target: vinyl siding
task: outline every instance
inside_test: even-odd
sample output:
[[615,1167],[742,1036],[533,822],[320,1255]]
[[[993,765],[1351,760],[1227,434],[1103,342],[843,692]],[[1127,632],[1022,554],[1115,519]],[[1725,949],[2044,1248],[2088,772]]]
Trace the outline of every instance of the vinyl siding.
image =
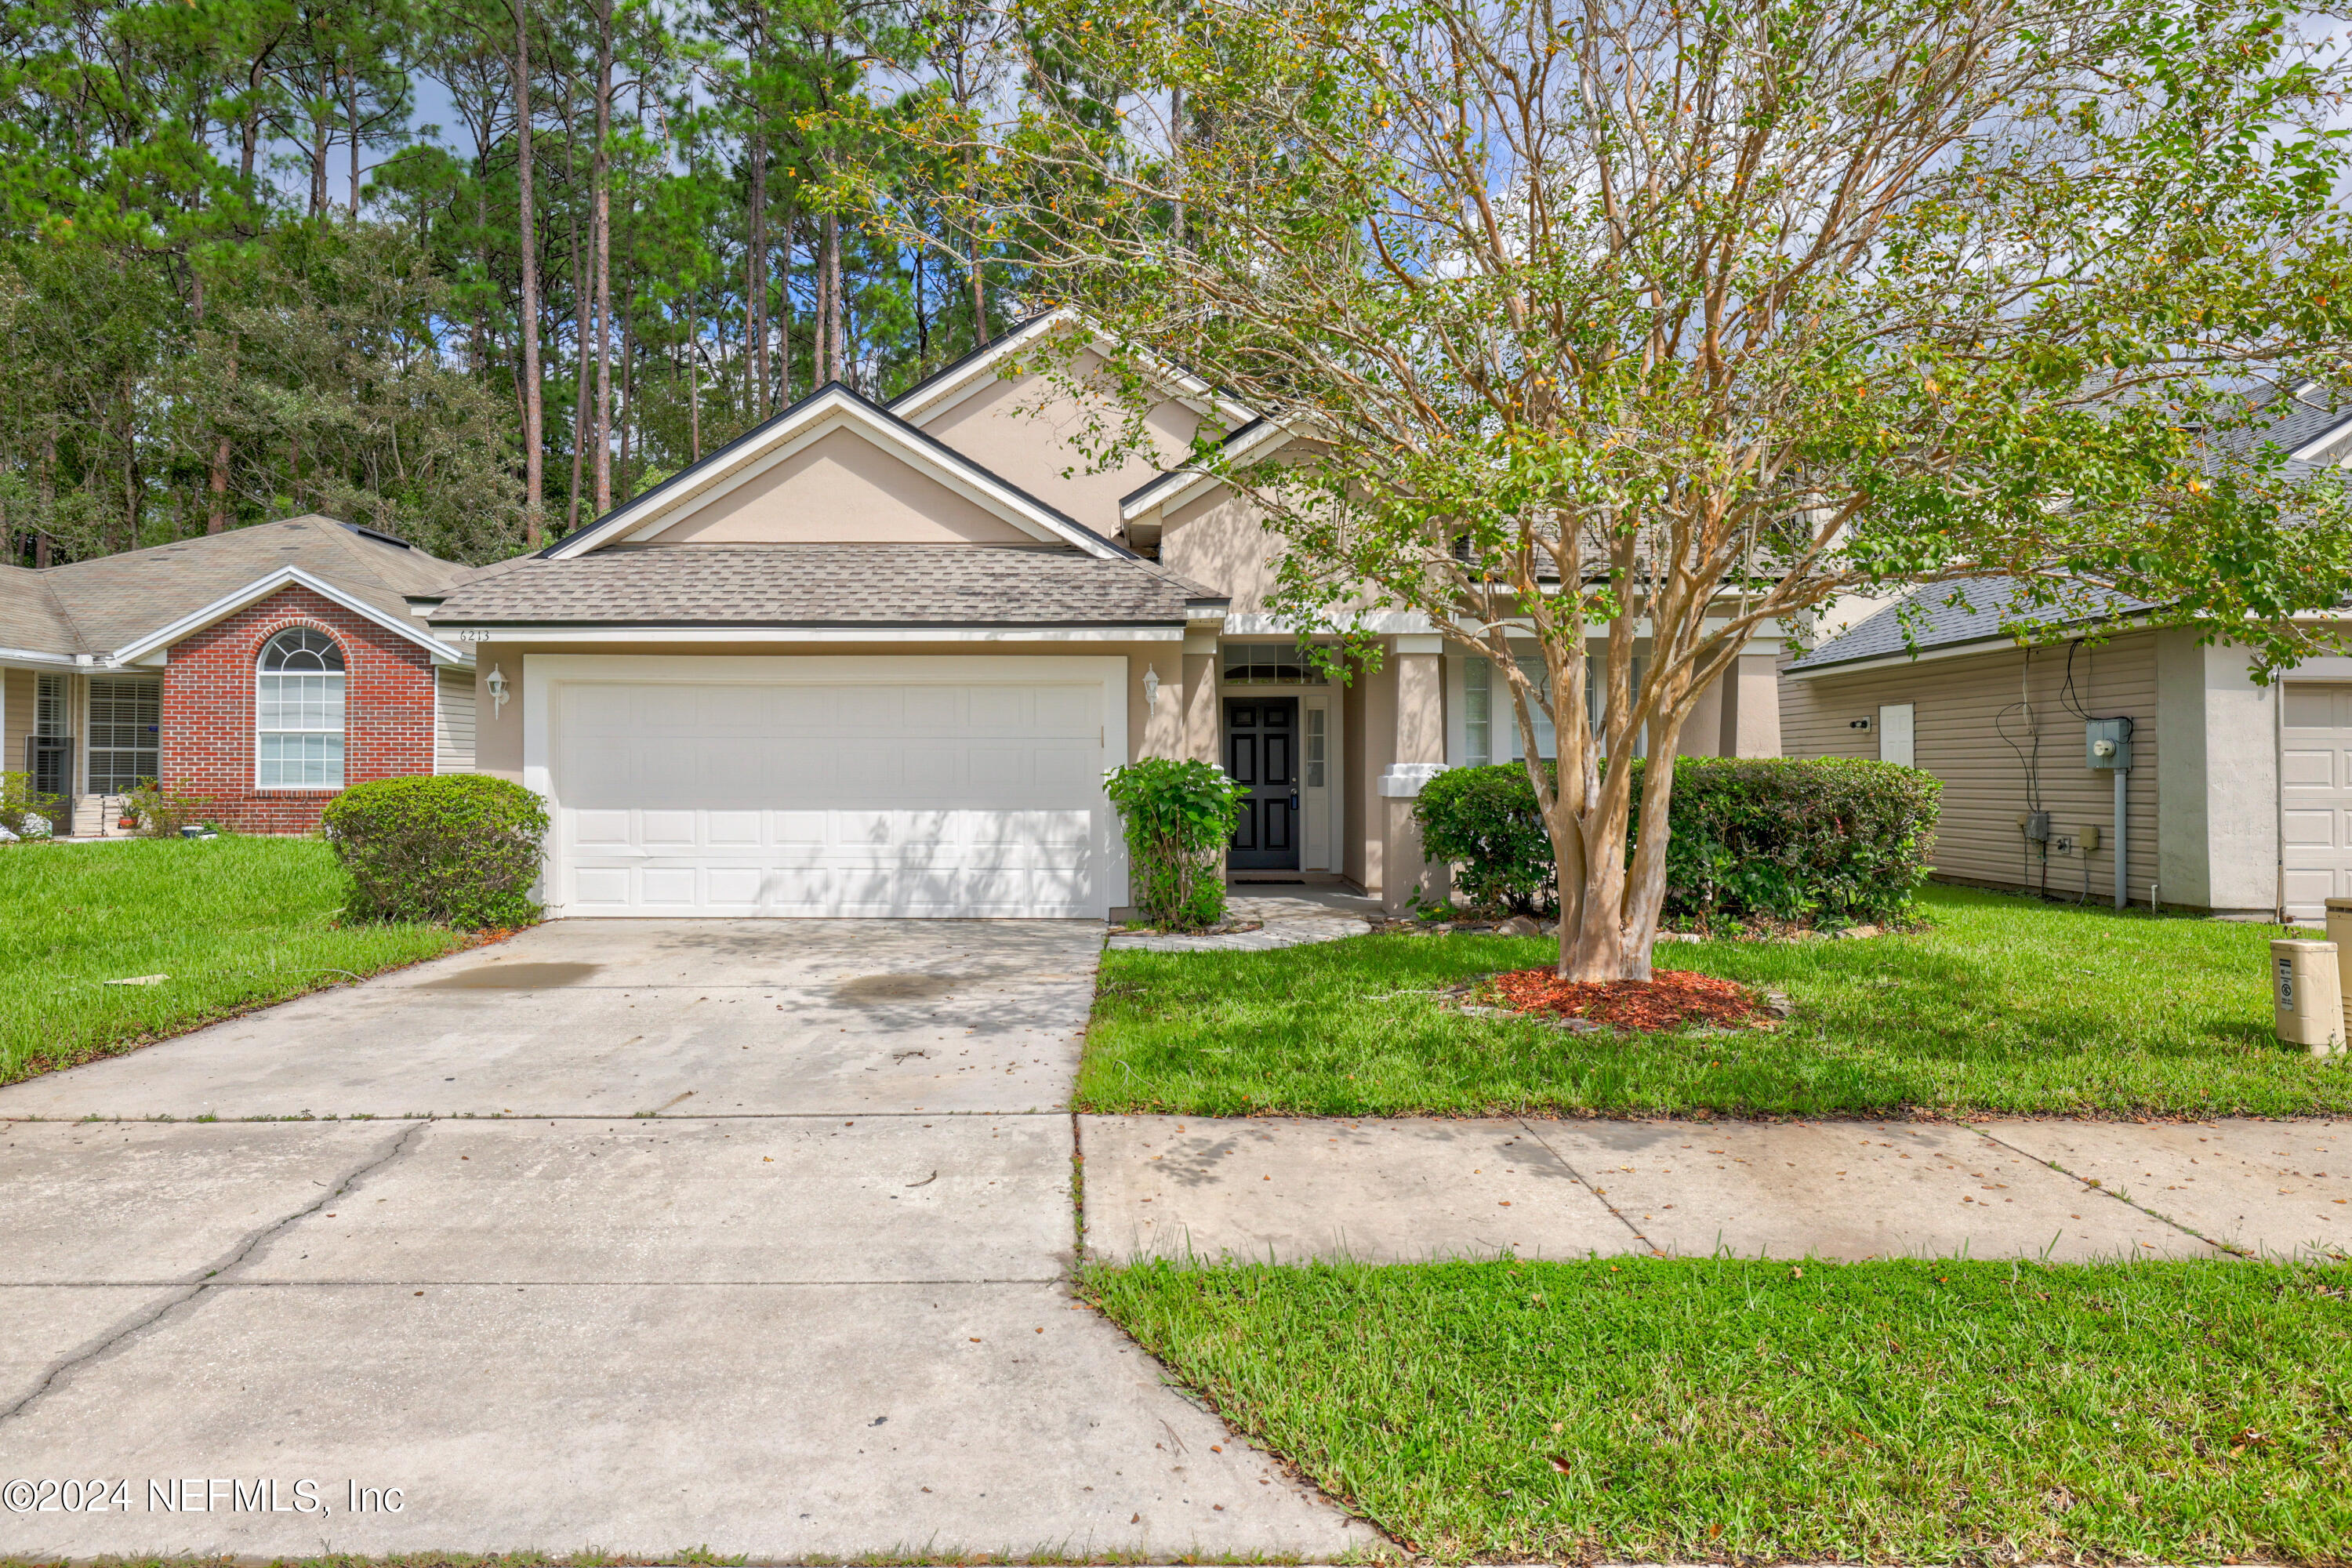
[[26,738],[32,731],[37,674],[34,669],[0,669],[0,771],[20,771],[26,766]]
[[476,677],[473,668],[442,668],[436,671],[437,691],[435,729],[435,772],[442,773],[474,772],[476,764]]
[[[2015,648],[1802,679],[1782,675],[1780,720],[1786,756],[1878,756],[1878,708],[1907,702],[1915,707],[1916,765],[1943,781],[1942,814],[1933,861],[1937,878],[2000,886],[2042,886],[2043,869],[2038,848],[2030,853],[2016,817],[2027,810],[2026,762],[2002,737],[1997,720],[2030,757],[2035,750],[2019,703],[2021,686],[2038,721],[2040,795],[2055,835],[2074,835],[2088,826],[2101,830],[2101,847],[2088,856],[2092,900],[2113,901],[2113,774],[2085,767],[2084,720],[2063,699],[2068,650],[2063,646],[2031,650]],[[2074,654],[2074,698],[2082,709],[2099,717],[2126,716],[2134,721],[2134,764],[2128,782],[2130,897],[2144,902],[2158,869],[2156,637],[2136,633]],[[2046,867],[2051,893],[2081,896],[2084,858],[2052,856]],[[1850,728],[1861,717],[1874,721],[1869,731]]]

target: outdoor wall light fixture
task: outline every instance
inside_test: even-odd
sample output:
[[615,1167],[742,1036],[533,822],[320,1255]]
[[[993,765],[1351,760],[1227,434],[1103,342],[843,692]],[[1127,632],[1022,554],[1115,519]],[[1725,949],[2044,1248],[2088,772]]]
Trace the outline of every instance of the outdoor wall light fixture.
[[485,683],[492,699],[494,718],[499,713],[509,697],[509,684],[499,667],[495,664]]
[[1141,682],[1147,708],[1156,705],[1160,681],[1155,668],[1148,667]]

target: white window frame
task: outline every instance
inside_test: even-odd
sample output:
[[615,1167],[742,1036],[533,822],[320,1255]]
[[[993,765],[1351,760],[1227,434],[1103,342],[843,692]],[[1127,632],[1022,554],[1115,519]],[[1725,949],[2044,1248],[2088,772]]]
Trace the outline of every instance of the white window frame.
[[[254,778],[256,790],[289,793],[337,792],[346,786],[348,754],[348,658],[341,639],[324,628],[305,623],[278,628],[263,644],[254,669]],[[332,649],[338,667],[331,670],[290,672],[300,677],[331,676],[333,725],[266,725],[265,721],[271,694],[263,682],[285,679],[289,672],[266,668],[272,651],[289,634],[304,633],[325,640]],[[264,741],[271,735],[333,735],[332,778],[323,781],[270,782],[265,775]]]

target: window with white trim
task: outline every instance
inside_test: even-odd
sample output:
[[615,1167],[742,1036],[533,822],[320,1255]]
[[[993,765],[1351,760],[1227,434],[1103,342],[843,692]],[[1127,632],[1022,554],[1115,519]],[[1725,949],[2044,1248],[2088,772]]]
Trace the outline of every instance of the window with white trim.
[[345,664],[340,646],[324,633],[310,627],[293,627],[274,637],[263,648],[257,674],[257,784],[263,787],[341,788],[344,782]]
[[90,793],[104,795],[128,795],[142,782],[159,779],[160,681],[147,678],[91,677],[88,686],[88,764]]
[[[1465,658],[1464,673],[1465,761],[1478,766],[1493,761],[1518,761],[1522,755],[1515,703],[1507,682],[1495,679],[1489,659],[1475,656]],[[1557,744],[1553,723],[1539,707],[1530,703],[1530,714],[1536,725],[1538,755],[1549,759],[1556,755]],[[1521,657],[1515,662],[1538,691],[1548,690],[1548,673],[1541,657]]]

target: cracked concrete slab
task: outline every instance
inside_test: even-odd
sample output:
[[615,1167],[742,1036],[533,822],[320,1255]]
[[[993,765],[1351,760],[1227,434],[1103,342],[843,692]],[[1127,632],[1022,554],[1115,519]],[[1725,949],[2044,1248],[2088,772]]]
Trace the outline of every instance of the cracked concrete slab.
[[200,1126],[101,1121],[60,1123],[0,1122],[0,1284],[198,1281],[263,1230],[342,1183],[352,1171],[375,1160],[404,1129],[383,1124],[247,1123]]
[[1960,1125],[1938,1123],[1841,1121],[1779,1123],[1596,1121],[1528,1123],[1551,1148],[1584,1173],[1601,1195],[1660,1250],[1674,1255],[1806,1256],[1840,1259],[1905,1257],[2047,1258],[2054,1261],[2215,1256],[2203,1241]]
[[2352,1257],[2352,1121],[2226,1119],[2202,1123],[2125,1123],[2021,1120],[1987,1124],[1982,1131],[2031,1155],[2057,1164],[2221,1245],[2265,1257]]
[[104,1346],[132,1324],[153,1317],[161,1309],[189,1293],[189,1287],[159,1286],[0,1284],[0,1319],[7,1327],[0,1336],[0,1413],[13,1408],[35,1393],[58,1369]]
[[[219,1268],[208,1282],[155,1293],[0,1286],[29,1325],[0,1357],[0,1473],[132,1477],[143,1505],[126,1514],[0,1515],[0,1555],[577,1551],[797,1557],[901,1550],[1332,1556],[1373,1537],[1161,1382],[1158,1367],[1110,1325],[1075,1307],[1059,1275],[1072,1242],[1070,1123],[1063,1114],[1015,1114],[1067,1102],[1101,930],[1075,922],[569,922],[0,1092],[0,1117],[183,1117],[173,1123],[0,1123],[0,1223],[12,1179],[30,1172],[102,1238],[86,1247],[59,1229],[32,1258],[52,1277]],[[148,1511],[144,1480],[275,1479],[289,1507],[303,1479],[331,1514],[242,1510],[229,1489],[205,1513]],[[347,1485],[402,1490],[400,1510],[349,1511]],[[459,1112],[444,1120],[241,1122],[234,1117],[399,1115]],[[141,1151],[126,1177],[157,1200],[109,1190],[110,1150]]]
[[1069,1184],[1070,1125],[1064,1116],[890,1117],[514,1121],[439,1121],[425,1124],[400,1160],[380,1166],[334,1206],[279,1230],[225,1278],[242,1282],[735,1282],[1057,1279],[1067,1263],[1072,1228],[1067,1210],[1038,1198]]
[[1365,1261],[1425,1261],[1439,1258],[1559,1257],[1623,1251],[1635,1244],[1632,1234],[1559,1159],[1516,1121],[1420,1119],[1389,1121],[1090,1116],[1078,1118],[1086,1170],[1087,1245],[1091,1255],[1114,1261],[1140,1257],[1295,1260],[1345,1257]]
[[[1171,1395],[1148,1356],[1053,1284],[971,1287],[215,1287],[80,1368],[0,1430],[0,1474],[155,1477],[202,1476],[320,1480],[327,1516],[259,1511],[0,1516],[0,1550],[39,1556],[190,1552],[206,1556],[587,1548],[656,1555],[699,1544],[760,1559],[906,1551],[1330,1555],[1372,1540],[1198,1408]],[[352,1483],[402,1491],[400,1512],[346,1510]]]

